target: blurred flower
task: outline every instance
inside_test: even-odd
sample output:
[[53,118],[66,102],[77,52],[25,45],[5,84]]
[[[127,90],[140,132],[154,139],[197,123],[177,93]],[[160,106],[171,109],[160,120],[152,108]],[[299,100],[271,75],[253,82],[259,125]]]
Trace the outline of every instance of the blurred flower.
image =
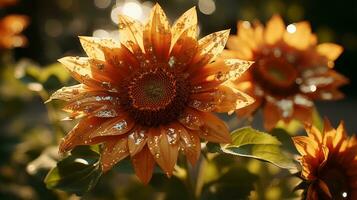
[[306,188],[306,196],[308,200],[327,199],[357,199],[357,140],[356,136],[348,137],[345,131],[344,124],[341,122],[337,129],[332,128],[329,121],[325,119],[325,124],[323,134],[316,127],[307,125],[306,130],[308,136],[297,136],[292,138],[298,151],[303,156],[299,159],[302,166],[302,171],[301,176],[308,184],[308,188]]
[[50,99],[61,99],[69,102],[63,109],[71,114],[70,119],[83,117],[76,127],[66,136],[60,146],[60,152],[68,151],[79,145],[87,145],[103,143],[101,160],[103,172],[109,170],[118,162],[130,155],[136,174],[146,184],[151,178],[154,169],[155,161],[169,177],[172,173],[177,160],[179,150],[183,151],[190,163],[195,164],[200,154],[200,138],[217,143],[230,143],[231,139],[227,126],[211,112],[232,112],[253,102],[252,98],[233,87],[230,80],[239,76],[250,66],[251,62],[235,59],[215,61],[218,55],[223,49],[229,34],[229,30],[220,31],[209,35],[197,41],[197,14],[194,8],[190,9],[179,18],[171,28],[162,8],[157,4],[153,8],[148,22],[143,25],[136,20],[120,14],[119,19],[120,45],[113,40],[88,37],[80,37],[81,44],[89,57],[66,57],[59,60],[81,84],[63,88],[54,93]]
[[230,57],[256,61],[247,73],[235,82],[239,88],[255,98],[256,102],[248,107],[237,111],[238,116],[251,116],[259,107],[263,107],[264,119],[264,127],[269,130],[275,127],[276,123],[282,118],[286,123],[293,119],[310,122],[312,119],[313,105],[313,100],[329,100],[342,98],[343,94],[338,91],[338,87],[347,83],[348,81],[345,77],[331,69],[333,66],[333,62],[343,51],[341,46],[330,43],[325,43],[317,45],[317,38],[311,31],[310,25],[307,21],[291,24],[286,27],[280,16],[275,15],[270,19],[265,28],[258,22],[252,24],[247,21],[242,21],[238,22],[238,34],[230,37],[227,43],[228,50],[224,52],[225,57]]
[[[0,49],[11,49],[15,47],[21,47],[25,45],[26,45],[27,40],[24,36],[20,34],[27,26],[29,21],[27,16],[21,15],[9,15],[0,19]],[[15,0],[0,0],[0,8],[16,4],[18,2]]]

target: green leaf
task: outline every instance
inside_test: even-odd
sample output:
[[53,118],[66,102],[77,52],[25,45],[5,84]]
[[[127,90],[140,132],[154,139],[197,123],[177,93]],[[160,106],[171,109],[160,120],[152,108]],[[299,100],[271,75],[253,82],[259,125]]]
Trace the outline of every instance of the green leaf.
[[232,132],[232,143],[221,147],[222,151],[226,153],[241,156],[254,158],[265,161],[269,162],[279,167],[292,170],[296,170],[296,165],[293,160],[284,153],[280,147],[281,143],[277,138],[269,134],[258,131],[253,129],[249,127],[238,129]]
[[46,186],[50,189],[58,189],[63,190],[70,193],[74,193],[78,195],[82,195],[87,192],[95,186],[100,177],[102,173],[100,169],[99,160],[99,154],[91,149],[91,147],[82,146],[84,147],[78,147],[72,151],[71,155],[58,162],[56,167],[52,169],[47,175],[45,179]]
[[247,170],[247,169],[239,167],[233,167],[217,179],[208,183],[204,184],[202,191],[201,200],[219,200],[223,199],[227,200],[248,199],[250,193],[254,188],[254,183],[257,181],[258,177]]

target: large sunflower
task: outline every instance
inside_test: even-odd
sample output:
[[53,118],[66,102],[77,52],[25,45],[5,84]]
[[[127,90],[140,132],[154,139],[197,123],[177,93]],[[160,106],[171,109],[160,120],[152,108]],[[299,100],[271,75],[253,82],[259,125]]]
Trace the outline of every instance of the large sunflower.
[[308,200],[327,199],[348,199],[353,200],[357,199],[357,139],[354,134],[352,137],[348,137],[345,131],[344,124],[341,122],[337,129],[332,128],[329,121],[325,119],[325,124],[323,134],[315,127],[311,126],[307,126],[306,129],[308,136],[297,136],[292,138],[298,151],[302,156],[300,160],[302,167],[302,171],[301,175],[308,185],[305,192],[305,196]]
[[[28,26],[29,21],[27,16],[15,14],[11,14],[4,17],[0,18],[0,50],[5,49],[11,49],[15,47],[21,47],[27,44],[27,38],[20,33]],[[0,0],[0,9],[4,8],[4,7],[13,5],[17,3],[17,1],[15,0]]]
[[292,119],[308,122],[312,120],[313,100],[330,100],[342,98],[343,94],[338,91],[338,87],[348,82],[345,77],[331,69],[333,66],[333,61],[342,53],[342,48],[338,45],[330,43],[325,43],[317,45],[317,40],[315,35],[311,33],[310,23],[304,21],[286,26],[280,16],[275,15],[268,22],[265,28],[258,22],[252,24],[246,21],[242,21],[238,22],[238,31],[237,35],[230,36],[227,45],[229,50],[225,51],[224,55],[232,58],[237,58],[256,61],[245,75],[240,78],[235,82],[242,91],[244,91],[256,99],[255,103],[241,110],[237,111],[238,116],[251,116],[258,108],[263,107],[264,123],[265,129],[271,130],[281,118],[287,123]]
[[115,164],[129,155],[137,176],[146,184],[150,179],[156,162],[169,177],[172,173],[180,150],[185,154],[189,162],[193,164],[198,160],[200,153],[200,138],[217,143],[229,143],[231,139],[227,126],[211,112],[232,112],[253,102],[252,98],[234,88],[230,81],[239,76],[250,66],[251,62],[235,59],[215,61],[218,55],[222,51],[229,36],[229,30],[220,31],[209,35],[197,41],[197,17],[195,8],[190,9],[179,18],[171,28],[162,9],[157,3],[152,10],[150,17],[147,23],[143,25],[139,22],[126,16],[119,16],[120,45],[109,39],[102,39],[87,37],[80,37],[81,44],[89,57],[66,57],[59,60],[81,84],[63,88],[54,93],[51,98],[69,101],[64,110],[70,113],[70,118],[81,118],[76,127],[65,137],[60,145],[60,152],[68,151],[79,145],[88,145],[102,143],[101,164],[104,171],[111,169]]

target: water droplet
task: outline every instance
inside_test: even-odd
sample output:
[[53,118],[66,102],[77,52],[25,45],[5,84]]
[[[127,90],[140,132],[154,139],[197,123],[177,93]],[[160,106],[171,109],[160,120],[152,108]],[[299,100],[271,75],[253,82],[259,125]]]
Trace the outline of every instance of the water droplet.
[[113,126],[114,129],[121,130],[125,129],[127,126],[127,122],[124,120],[122,120],[120,121]]

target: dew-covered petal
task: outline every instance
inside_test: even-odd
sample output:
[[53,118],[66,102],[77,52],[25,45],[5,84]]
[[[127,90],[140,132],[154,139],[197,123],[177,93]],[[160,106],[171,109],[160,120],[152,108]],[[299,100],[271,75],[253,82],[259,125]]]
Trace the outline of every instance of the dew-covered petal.
[[[199,45],[199,49],[198,53],[194,59],[194,63],[198,63],[204,65],[213,61],[220,55],[224,48],[228,39],[230,30],[228,29],[227,29],[210,34],[202,38],[198,41]],[[202,60],[206,61],[204,62],[206,63],[202,63]]]
[[309,23],[307,22],[298,22],[300,23],[295,23],[294,26],[296,27],[296,31],[292,33],[290,33],[286,31],[284,35],[284,41],[291,46],[292,46],[298,49],[304,49],[308,48],[311,44],[309,39],[311,36],[311,28]]
[[79,122],[62,140],[59,146],[59,151],[62,152],[66,152],[71,150],[75,147],[79,145],[87,145],[99,143],[99,141],[98,140],[94,140],[90,138],[90,135],[98,129],[100,125],[106,121],[108,119],[102,118],[92,117],[88,117],[79,121]]
[[132,161],[133,167],[135,171],[136,176],[140,179],[142,183],[147,184],[148,184],[152,176],[154,169],[155,165],[155,161],[152,154],[147,146],[144,146],[141,151],[136,154],[132,157]]
[[127,142],[127,138],[125,137],[106,141],[103,145],[102,153],[101,154],[101,166],[103,171],[105,172],[109,170],[117,163],[122,160],[129,155],[129,152]]
[[184,31],[178,39],[173,45],[174,45],[170,53],[169,61],[168,62],[169,66],[174,68],[177,70],[183,71],[187,69],[187,68],[192,66],[189,64],[196,53],[198,48],[198,43],[194,36],[192,35],[196,34],[196,32],[197,26],[191,26]]
[[148,129],[137,125],[128,135],[128,144],[130,155],[133,156],[140,152],[146,144],[147,141]]
[[323,44],[319,44],[316,48],[318,53],[329,59],[327,60],[333,61],[337,59],[343,51],[343,47],[339,45],[332,43],[321,43]]
[[179,149],[179,136],[180,138],[179,132],[175,126],[173,124],[165,126],[158,128],[151,128],[148,139],[148,146],[157,163],[168,176],[171,176],[176,163]]
[[[194,39],[196,39],[197,33],[197,17],[196,8],[194,7],[185,12],[183,15],[181,15],[173,25],[171,29],[172,37],[171,49],[170,47],[171,50],[176,43],[176,41],[181,37],[184,32],[188,32],[185,35]],[[187,31],[187,29],[190,29],[190,31]]]
[[119,15],[119,26],[120,42],[123,44],[134,53],[137,52],[139,53],[144,51],[143,40],[143,28],[142,23],[134,19],[124,15]]
[[200,130],[200,127],[204,125],[204,123],[201,119],[199,112],[194,109],[187,107],[183,113],[182,113],[178,119],[179,122],[187,128],[193,130]]
[[181,135],[180,142],[181,150],[183,150],[185,155],[187,159],[191,164],[191,165],[195,165],[197,162],[199,158],[201,150],[200,139],[198,135],[198,134],[191,132],[182,127],[181,130],[180,137]]
[[140,67],[140,63],[137,58],[126,46],[123,45],[119,48],[104,48],[103,51],[105,56],[106,62],[119,72],[115,74],[117,80],[120,80],[125,77],[133,71],[131,70],[137,69]]
[[218,143],[230,143],[232,140],[227,126],[223,121],[213,114],[208,112],[199,112],[201,119],[204,123],[204,125],[200,127],[200,137],[208,141]]
[[102,49],[104,48],[102,47],[112,48],[116,48],[120,47],[120,44],[112,40],[113,39],[99,38],[93,37],[79,36],[80,42],[84,50],[89,57],[92,58],[100,60],[105,61],[105,57]]
[[98,129],[98,130],[91,134],[91,138],[107,136],[111,136],[120,135],[127,133],[134,127],[135,123],[135,121],[125,114],[120,114],[120,115],[107,121],[101,125]]
[[67,87],[63,87],[52,94],[47,102],[51,101],[52,100],[57,100],[70,101],[77,98],[82,95],[90,89],[83,84],[79,84],[75,85]]
[[191,81],[193,85],[195,85],[204,82],[218,80],[216,81],[224,82],[230,80],[234,80],[240,77],[253,63],[254,62],[235,59],[228,59],[224,60],[219,60],[204,67],[199,70],[192,76]]
[[143,39],[145,51],[150,57],[154,61],[158,60],[161,61],[167,61],[171,44],[171,31],[169,23],[167,18],[164,12],[160,6],[157,3],[152,9],[149,20],[144,28]]
[[273,44],[277,42],[282,39],[283,35],[285,31],[285,25],[282,19],[279,15],[274,15],[267,23],[264,35],[265,41],[269,44]]

